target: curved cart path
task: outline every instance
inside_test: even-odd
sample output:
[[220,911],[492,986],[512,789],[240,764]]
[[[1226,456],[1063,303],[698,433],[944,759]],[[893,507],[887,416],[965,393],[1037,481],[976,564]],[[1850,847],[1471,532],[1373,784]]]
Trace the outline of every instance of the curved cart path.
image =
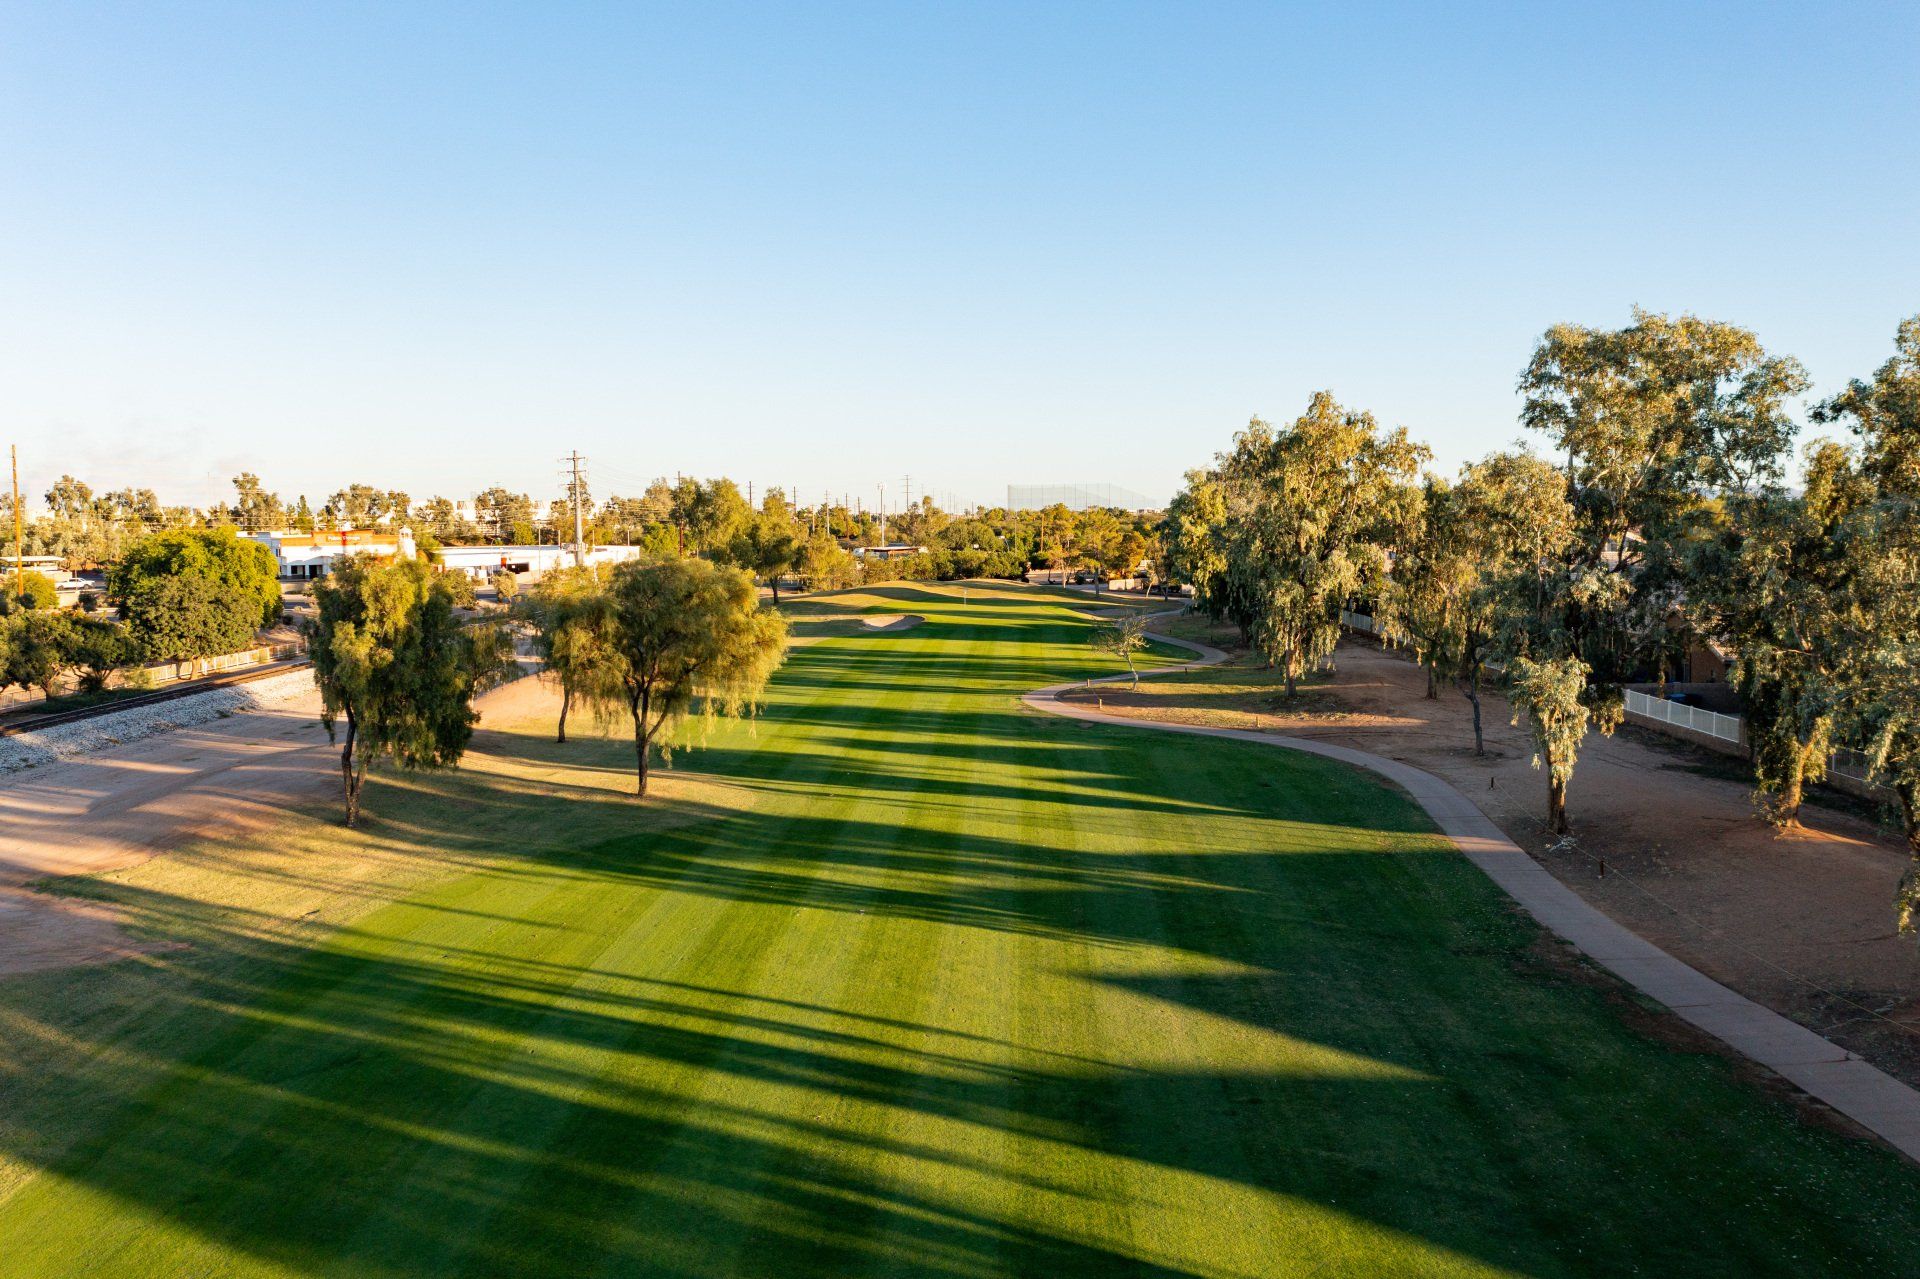
[[[1379,755],[1329,743],[1266,732],[1187,725],[1112,714],[1060,699],[1059,693],[1086,686],[1079,681],[1036,689],[1022,699],[1035,709],[1080,720],[1119,726],[1229,738],[1306,752],[1341,761],[1385,777],[1410,793],[1460,851],[1545,927],[1643,993],[1882,1138],[1909,1157],[1920,1161],[1920,1093],[1802,1026],[1715,981],[1612,920],[1568,888],[1509,839],[1459,790],[1431,773]],[[1141,673],[1143,678],[1210,666],[1226,659],[1226,652],[1197,642],[1154,633],[1150,638],[1200,653],[1196,661]],[[1121,674],[1091,682],[1108,683],[1130,678]]]

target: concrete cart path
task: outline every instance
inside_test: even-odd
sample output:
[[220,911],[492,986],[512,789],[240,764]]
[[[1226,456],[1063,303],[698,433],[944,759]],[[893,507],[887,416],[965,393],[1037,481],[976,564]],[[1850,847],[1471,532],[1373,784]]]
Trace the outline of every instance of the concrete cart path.
[[[1548,929],[1651,998],[1879,1136],[1909,1157],[1920,1161],[1920,1093],[1788,1018],[1727,988],[1615,922],[1579,896],[1507,838],[1464,794],[1433,774],[1389,758],[1338,745],[1258,731],[1204,727],[1116,715],[1058,698],[1060,693],[1085,686],[1078,681],[1037,689],[1022,699],[1036,709],[1081,720],[1120,726],[1230,738],[1312,753],[1375,772],[1407,790],[1467,858]],[[1227,653],[1207,645],[1157,634],[1151,638],[1200,653],[1193,662],[1141,673],[1143,678],[1205,667],[1225,660]],[[1094,683],[1129,679],[1121,674]]]

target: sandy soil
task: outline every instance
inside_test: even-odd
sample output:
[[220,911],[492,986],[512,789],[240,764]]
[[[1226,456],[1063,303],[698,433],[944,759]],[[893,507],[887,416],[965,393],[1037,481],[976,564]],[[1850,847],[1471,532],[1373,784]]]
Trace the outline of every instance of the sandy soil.
[[910,629],[919,625],[925,620],[922,616],[913,614],[887,615],[864,616],[860,619],[863,626],[871,630],[894,631]]
[[[107,912],[92,904],[36,893],[28,885],[46,877],[101,872],[132,866],[195,838],[230,838],[273,823],[299,804],[338,793],[338,755],[317,721],[318,695],[280,710],[238,714],[200,727],[177,730],[80,760],[37,768],[0,779],[0,975],[115,959],[139,952]],[[519,719],[552,696],[535,679],[522,679],[479,698],[482,721]]]
[[[1505,832],[1583,896],[1629,927],[1724,983],[1808,1026],[1908,1081],[1920,1085],[1920,949],[1895,933],[1892,900],[1906,854],[1883,830],[1844,812],[1808,805],[1804,829],[1780,833],[1756,818],[1747,784],[1724,777],[1728,765],[1708,752],[1629,726],[1610,739],[1592,735],[1583,749],[1569,795],[1575,839],[1557,847],[1544,831],[1545,778],[1532,767],[1533,746],[1497,697],[1484,698],[1488,757],[1474,757],[1469,704],[1445,688],[1437,701],[1426,700],[1424,674],[1403,656],[1351,641],[1340,648],[1334,678],[1309,693],[1300,712],[1240,714],[1236,726],[1260,725],[1282,733],[1342,742],[1416,765],[1444,777],[1470,796]],[[1110,687],[1071,697],[1099,697],[1111,712],[1163,715],[1169,698],[1144,683],[1138,694]]]

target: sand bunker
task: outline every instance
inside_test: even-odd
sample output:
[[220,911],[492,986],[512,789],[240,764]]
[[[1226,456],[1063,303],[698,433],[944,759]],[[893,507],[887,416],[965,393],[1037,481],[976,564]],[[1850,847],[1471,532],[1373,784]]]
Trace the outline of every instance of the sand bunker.
[[904,614],[902,615],[876,615],[862,617],[861,622],[864,627],[875,630],[894,631],[910,629],[919,625],[925,620],[921,615]]

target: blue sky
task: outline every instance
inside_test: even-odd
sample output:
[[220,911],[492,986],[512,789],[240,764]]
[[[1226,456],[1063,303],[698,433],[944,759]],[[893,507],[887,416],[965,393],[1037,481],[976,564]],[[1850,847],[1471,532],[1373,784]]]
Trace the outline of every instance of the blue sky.
[[547,495],[566,449],[586,452],[599,495],[677,471],[872,496],[877,482],[993,502],[1010,482],[1104,479],[1163,498],[1252,414],[1290,419],[1321,386],[1430,441],[1445,470],[1518,438],[1513,379],[1551,322],[1623,323],[1634,304],[1737,321],[1806,363],[1823,392],[1885,359],[1897,321],[1920,308],[1920,7],[1909,5],[1318,6],[1150,5],[19,4],[0,4],[0,434],[22,445],[24,488],[72,470],[98,487],[149,484],[178,500],[212,499],[239,468],[316,499],[352,480],[458,496],[497,482]]

